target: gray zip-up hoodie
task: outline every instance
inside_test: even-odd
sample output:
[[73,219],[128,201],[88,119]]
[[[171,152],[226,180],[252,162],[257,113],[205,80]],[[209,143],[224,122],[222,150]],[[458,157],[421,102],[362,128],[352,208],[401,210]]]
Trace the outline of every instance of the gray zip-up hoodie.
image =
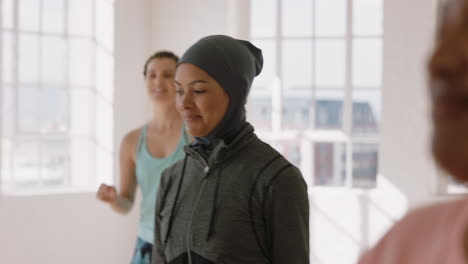
[[246,124],[232,142],[228,146],[222,140],[216,145],[207,160],[201,155],[189,147],[184,148],[187,154],[184,160],[178,162],[163,173],[157,199],[155,223],[155,234],[152,264],[174,263],[260,264],[267,263],[282,264],[309,263],[309,210],[307,188],[300,171],[269,145],[257,138],[250,124]]

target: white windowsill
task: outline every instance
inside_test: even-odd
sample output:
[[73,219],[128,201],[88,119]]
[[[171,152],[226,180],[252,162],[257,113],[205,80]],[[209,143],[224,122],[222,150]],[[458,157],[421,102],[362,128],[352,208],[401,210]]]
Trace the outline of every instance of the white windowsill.
[[35,190],[29,189],[1,189],[0,196],[20,197],[33,196],[38,196],[59,195],[78,194],[89,193],[93,193],[97,192],[98,187],[63,187],[59,188],[55,188],[33,189]]

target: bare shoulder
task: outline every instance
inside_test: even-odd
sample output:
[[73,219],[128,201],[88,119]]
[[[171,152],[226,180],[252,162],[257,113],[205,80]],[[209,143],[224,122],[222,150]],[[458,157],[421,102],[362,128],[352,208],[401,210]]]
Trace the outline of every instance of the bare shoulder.
[[[379,242],[376,246],[363,255],[359,264],[390,263],[435,263],[428,260],[430,259],[437,259],[437,255],[440,251],[436,249],[444,248],[444,244],[451,239],[450,235],[458,232],[463,233],[466,227],[464,222],[468,217],[467,210],[462,210],[468,207],[468,198],[460,199],[441,202],[417,208],[412,210],[392,227]],[[424,259],[429,261],[420,261]]]
[[128,153],[135,153],[139,140],[141,132],[143,128],[144,127],[140,127],[130,131],[126,134],[122,140],[121,145],[121,152]]
[[422,241],[431,241],[435,239],[443,237],[448,233],[448,229],[453,227],[456,222],[459,222],[460,217],[466,217],[466,210],[462,210],[468,206],[468,198],[439,202],[413,209],[404,217],[396,223],[391,232],[395,236],[410,242],[409,244],[419,243]]
[[459,213],[463,212],[463,208],[468,206],[468,198],[463,198],[461,199],[457,199],[439,202],[417,208],[410,211],[404,219],[405,221],[410,223],[414,223],[418,222],[423,219],[434,222],[441,221],[453,220]]

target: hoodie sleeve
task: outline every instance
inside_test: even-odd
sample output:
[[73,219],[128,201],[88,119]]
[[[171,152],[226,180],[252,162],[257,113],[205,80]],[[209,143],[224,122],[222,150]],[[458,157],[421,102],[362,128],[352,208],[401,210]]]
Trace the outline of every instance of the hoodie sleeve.
[[309,263],[309,207],[307,190],[307,186],[300,172],[296,167],[291,166],[277,174],[268,186],[264,209],[266,218],[267,232],[269,233],[270,253],[272,264],[304,264]]
[[152,253],[152,264],[166,264],[166,259],[164,255],[164,251],[162,237],[160,230],[162,229],[160,219],[161,221],[160,213],[163,207],[164,202],[168,186],[169,186],[169,171],[166,169],[163,173],[157,194],[156,203],[155,216],[154,239],[154,243]]

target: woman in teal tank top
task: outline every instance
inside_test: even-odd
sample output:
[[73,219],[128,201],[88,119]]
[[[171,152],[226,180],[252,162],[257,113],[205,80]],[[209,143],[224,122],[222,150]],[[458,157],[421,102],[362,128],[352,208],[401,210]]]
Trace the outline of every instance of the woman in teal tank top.
[[188,143],[188,137],[185,132],[182,121],[175,107],[175,97],[174,76],[177,62],[179,58],[171,52],[161,51],[154,54],[146,61],[143,72],[147,92],[152,104],[153,116],[151,120],[142,127],[129,132],[122,140],[120,154],[120,187],[118,191],[114,186],[101,184],[97,193],[98,199],[109,204],[114,211],[121,214],[127,214],[131,209],[133,205],[138,185],[143,195],[140,206],[140,216],[137,242],[131,264],[142,264],[151,263],[151,256],[154,233],[154,220],[156,196],[162,172],[184,156],[183,146]]

